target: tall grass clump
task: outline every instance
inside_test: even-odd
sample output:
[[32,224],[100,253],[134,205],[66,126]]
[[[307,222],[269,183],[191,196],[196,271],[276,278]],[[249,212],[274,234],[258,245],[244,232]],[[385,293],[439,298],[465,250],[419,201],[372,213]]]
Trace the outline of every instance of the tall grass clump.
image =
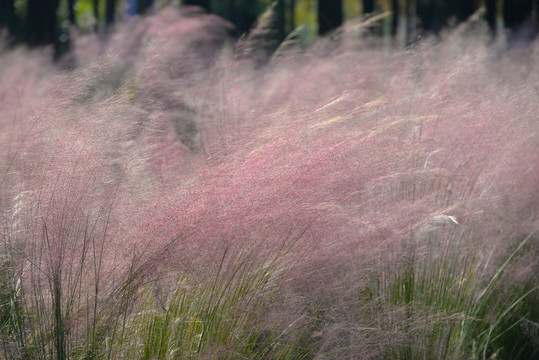
[[48,62],[45,53],[20,49],[0,52],[0,83],[1,168],[0,325],[2,359],[526,359],[538,356],[537,274],[539,154],[537,86],[539,78],[538,44],[508,49],[503,43],[488,43],[486,25],[466,24],[436,39],[425,39],[406,49],[390,48],[369,37],[366,23],[347,24],[337,33],[305,50],[291,38],[274,53],[264,38],[269,14],[260,21],[259,27],[236,43],[227,35],[230,25],[221,19],[194,11],[170,9],[120,26],[106,40],[90,36],[78,38],[68,59],[73,68],[62,72]]

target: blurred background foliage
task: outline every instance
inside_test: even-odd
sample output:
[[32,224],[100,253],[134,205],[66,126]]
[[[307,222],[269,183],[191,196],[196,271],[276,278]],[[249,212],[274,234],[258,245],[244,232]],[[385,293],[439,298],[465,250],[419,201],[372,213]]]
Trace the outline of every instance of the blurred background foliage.
[[[439,34],[445,28],[452,27],[476,14],[488,23],[493,35],[504,33],[509,31],[529,40],[534,38],[539,27],[539,0],[317,0],[275,0],[276,26],[280,40],[302,24],[308,31],[304,32],[304,41],[312,42],[318,34],[323,34],[341,26],[344,22],[373,15],[384,14],[377,23],[375,35],[395,38],[397,43],[405,45],[412,43],[421,35],[427,33]],[[53,45],[58,56],[68,50],[70,29],[76,29],[80,33],[96,32],[106,35],[116,21],[124,21],[130,17],[160,11],[163,7],[173,5],[185,6],[194,5],[229,20],[234,26],[234,35],[238,37],[248,32],[261,14],[270,6],[272,0],[0,0],[0,28],[11,44],[25,43],[32,46]]]

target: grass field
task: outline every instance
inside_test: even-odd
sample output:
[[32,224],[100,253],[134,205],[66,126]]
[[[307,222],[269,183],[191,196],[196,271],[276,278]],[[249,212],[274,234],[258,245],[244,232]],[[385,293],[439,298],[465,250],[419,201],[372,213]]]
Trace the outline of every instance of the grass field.
[[436,39],[426,38],[406,49],[393,48],[372,38],[362,24],[346,25],[337,37],[319,40],[307,50],[289,41],[272,56],[260,34],[233,43],[225,34],[226,23],[210,15],[195,17],[170,10],[119,27],[106,41],[89,35],[75,40],[72,53],[54,65],[45,50],[0,49],[0,319],[1,359],[530,359],[539,355],[538,226],[539,162],[539,43],[513,46],[489,40],[485,24],[465,24]]

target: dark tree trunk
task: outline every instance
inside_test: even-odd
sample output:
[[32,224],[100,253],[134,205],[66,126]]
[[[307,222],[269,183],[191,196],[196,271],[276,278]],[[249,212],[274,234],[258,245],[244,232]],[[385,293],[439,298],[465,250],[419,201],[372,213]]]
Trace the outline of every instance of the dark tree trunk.
[[496,30],[496,21],[497,11],[496,0],[486,0],[486,19],[489,26],[490,31],[494,34]]
[[69,21],[71,25],[76,26],[75,11],[75,5],[76,1],[74,0],[68,0],[68,15]]
[[107,0],[106,5],[106,27],[108,28],[113,24],[115,16],[116,6],[116,1],[114,0]]
[[201,7],[207,11],[208,13],[210,10],[210,1],[208,0],[183,0],[182,3],[182,4],[187,5],[192,5]]
[[275,12],[276,20],[275,25],[276,23],[276,39],[279,43],[280,42],[285,39],[285,15],[286,13],[285,0],[277,0],[276,5]]
[[290,31],[293,31],[295,28],[296,27],[295,22],[295,13],[296,1],[294,0],[289,0],[289,16],[290,14],[289,23]]
[[0,0],[0,29],[6,28],[10,37],[14,36],[16,32],[16,21],[14,7],[14,0]]
[[57,15],[56,14],[59,3],[59,0],[52,0],[48,1],[38,0],[28,0],[27,5],[27,33],[28,43],[33,46],[50,44],[55,42],[56,38]]
[[400,15],[399,0],[393,0],[391,1],[392,7],[392,17],[391,32],[392,36],[396,36],[398,31],[399,19]]
[[342,25],[343,14],[342,7],[342,0],[318,0],[318,24],[319,28],[318,32],[320,36]]
[[95,22],[95,30],[98,31],[99,29],[99,25],[100,21],[99,16],[99,0],[93,0],[92,5],[93,3],[93,11]]
[[516,28],[524,22],[527,18],[531,16],[532,12],[532,0],[505,0],[503,4],[503,11],[505,26],[509,28]]
[[363,0],[363,12],[364,14],[373,13],[374,11],[374,0]]
[[144,15],[151,7],[153,3],[153,0],[138,0],[137,5],[137,14]]

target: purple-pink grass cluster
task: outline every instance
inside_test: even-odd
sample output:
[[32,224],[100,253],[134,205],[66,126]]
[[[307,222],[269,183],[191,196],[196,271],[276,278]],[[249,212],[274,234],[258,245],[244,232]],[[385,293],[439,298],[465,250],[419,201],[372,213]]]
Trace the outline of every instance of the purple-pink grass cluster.
[[[436,258],[457,237],[475,239],[462,245],[462,253],[479,246],[488,273],[501,254],[538,228],[539,160],[539,44],[510,49],[458,30],[437,40],[423,40],[406,50],[374,45],[359,32],[344,29],[338,42],[322,39],[308,50],[292,48],[262,64],[236,53],[234,41],[227,35],[228,24],[217,17],[167,9],[154,16],[121,25],[106,39],[88,36],[76,40],[72,54],[64,60],[73,69],[62,72],[46,60],[46,54],[21,49],[0,51],[1,200],[4,247],[13,249],[20,262],[17,274],[28,292],[48,294],[50,281],[60,283],[62,302],[77,302],[81,314],[69,314],[72,320],[87,316],[85,309],[117,294],[118,286],[133,274],[141,283],[152,280],[160,288],[180,274],[201,280],[215,271],[224,252],[250,251],[262,263],[289,241],[292,245],[283,302],[268,319],[287,322],[283,314],[297,313],[306,305],[317,308],[323,303],[335,303],[363,285],[371,273],[398,267],[412,252],[419,258]],[[333,346],[339,331],[351,331],[348,319],[337,311],[328,320],[321,348]],[[533,258],[522,264],[513,281],[528,281],[538,266]],[[243,39],[242,46],[256,48],[258,43]]]

